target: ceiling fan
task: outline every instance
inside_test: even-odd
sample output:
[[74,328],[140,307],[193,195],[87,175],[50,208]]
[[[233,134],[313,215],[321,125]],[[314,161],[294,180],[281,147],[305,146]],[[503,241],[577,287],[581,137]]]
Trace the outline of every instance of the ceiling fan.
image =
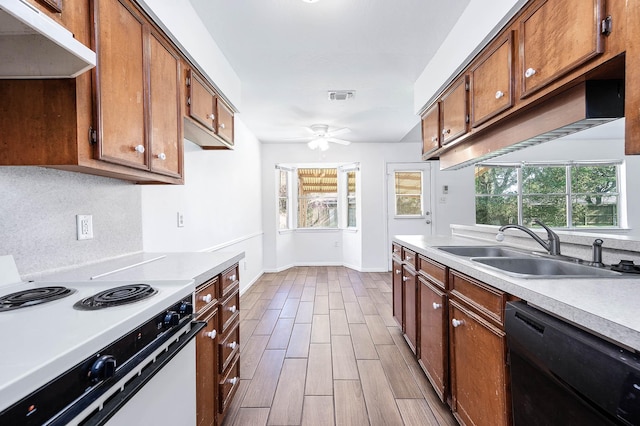
[[311,149],[319,148],[322,152],[329,148],[329,142],[347,146],[352,142],[334,137],[340,135],[350,132],[350,128],[342,128],[330,131],[329,130],[329,126],[324,124],[314,124],[307,128],[313,135],[303,139],[304,140],[310,139],[307,145]]

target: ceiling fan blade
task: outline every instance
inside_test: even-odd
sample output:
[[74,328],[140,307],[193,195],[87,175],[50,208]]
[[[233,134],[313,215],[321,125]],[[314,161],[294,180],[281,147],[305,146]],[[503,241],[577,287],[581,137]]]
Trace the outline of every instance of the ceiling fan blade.
[[338,144],[347,146],[348,145],[352,142],[340,139],[332,138],[327,138],[328,141],[331,142]]
[[346,128],[342,128],[331,131],[327,133],[328,138],[329,137],[332,137],[348,133],[350,132],[350,129],[345,127]]
[[306,142],[316,138],[314,137],[316,136],[305,136],[301,137],[289,138],[282,139],[283,142]]

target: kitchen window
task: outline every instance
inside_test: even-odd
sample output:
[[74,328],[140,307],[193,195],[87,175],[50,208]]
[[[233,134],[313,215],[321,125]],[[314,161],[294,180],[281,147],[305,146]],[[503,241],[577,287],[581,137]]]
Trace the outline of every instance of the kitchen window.
[[534,219],[539,219],[550,226],[558,228],[614,228],[620,226],[620,161],[601,162],[535,163],[507,164],[482,164],[475,167],[475,193],[476,223],[501,226],[507,224],[529,224]]
[[350,165],[331,167],[320,166],[276,165],[276,172],[278,215],[278,229],[282,231],[292,229],[356,229],[358,205],[357,196],[357,183],[359,171],[359,167],[356,163]]

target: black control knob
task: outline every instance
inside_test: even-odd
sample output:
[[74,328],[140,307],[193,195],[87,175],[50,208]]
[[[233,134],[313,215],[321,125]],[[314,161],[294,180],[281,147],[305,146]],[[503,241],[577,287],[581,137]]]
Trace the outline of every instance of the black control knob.
[[177,312],[173,311],[168,311],[165,315],[164,320],[163,322],[165,327],[169,327],[173,326],[178,325],[180,320],[180,316]]
[[191,315],[193,312],[193,307],[192,303],[186,302],[184,302],[180,305],[179,310],[179,314],[183,316],[187,315]]
[[96,383],[109,378],[115,374],[117,363],[115,357],[111,355],[103,355],[98,358],[92,365],[88,373],[88,377],[92,383]]

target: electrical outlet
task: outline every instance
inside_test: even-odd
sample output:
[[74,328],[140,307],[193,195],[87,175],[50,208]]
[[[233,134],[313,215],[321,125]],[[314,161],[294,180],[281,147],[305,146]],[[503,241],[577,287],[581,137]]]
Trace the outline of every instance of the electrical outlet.
[[85,240],[93,238],[92,215],[76,215],[77,235],[77,240]]
[[183,213],[179,212],[177,212],[177,227],[184,227],[184,218]]

